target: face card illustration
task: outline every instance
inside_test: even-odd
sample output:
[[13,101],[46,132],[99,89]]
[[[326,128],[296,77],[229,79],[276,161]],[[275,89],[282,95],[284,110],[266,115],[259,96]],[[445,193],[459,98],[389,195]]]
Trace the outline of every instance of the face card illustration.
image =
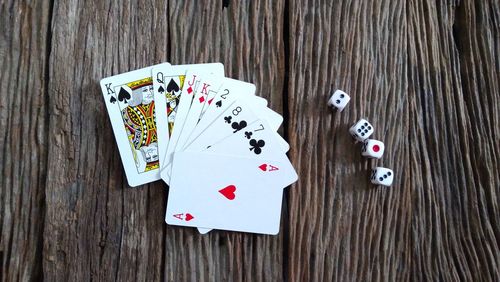
[[130,186],[135,186],[154,181],[159,179],[158,136],[157,138],[155,115],[155,104],[152,85],[151,70],[152,66],[138,70],[102,79],[100,84],[110,118],[122,161],[124,166],[128,182]]
[[[170,187],[165,220],[168,224],[208,228],[269,234],[278,234],[283,190],[279,188],[289,185],[298,179],[290,163],[273,160],[261,160],[249,158],[222,156],[200,153],[180,152],[175,154],[174,169],[174,176]],[[217,178],[211,177],[215,174],[219,175]],[[189,213],[189,220],[185,217]]]
[[134,81],[115,87],[115,93],[118,93],[118,106],[120,110],[127,136],[131,144],[133,156],[139,173],[159,168],[157,139],[154,100],[151,76],[150,77]]
[[154,67],[152,71],[154,95],[156,103],[155,106],[157,114],[157,131],[159,142],[160,168],[163,167],[167,149],[170,141],[170,136],[173,131],[179,106],[182,96],[182,89],[184,88],[185,76],[189,70],[204,72],[215,73],[223,75],[224,71],[223,65],[219,63],[210,63],[208,64],[176,65],[172,66],[169,64],[162,64]]
[[185,75],[179,74],[171,76],[166,76],[161,72],[156,73],[156,79],[159,81],[160,85],[158,88],[159,95],[165,95],[165,99],[166,109],[168,124],[168,131],[170,136],[173,128],[178,105],[179,105],[180,99],[181,89],[183,88],[185,77]]

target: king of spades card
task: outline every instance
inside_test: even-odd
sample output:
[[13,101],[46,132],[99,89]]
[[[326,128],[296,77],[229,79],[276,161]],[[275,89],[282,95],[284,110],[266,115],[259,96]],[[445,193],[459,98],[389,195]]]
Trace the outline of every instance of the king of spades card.
[[154,99],[152,79],[150,77],[130,82],[121,86],[118,93],[118,99],[120,102],[120,109],[124,124],[131,147],[138,172],[141,173],[159,168],[159,162],[155,112],[154,109]]

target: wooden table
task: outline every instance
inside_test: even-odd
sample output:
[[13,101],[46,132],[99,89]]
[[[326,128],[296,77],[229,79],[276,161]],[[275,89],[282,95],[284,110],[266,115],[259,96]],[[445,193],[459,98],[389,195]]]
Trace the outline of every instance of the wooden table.
[[[51,1],[5,0],[0,3],[0,79],[3,92],[0,96],[0,281],[49,281],[186,281],[298,281],[443,280],[498,281],[500,274],[500,124],[500,2],[495,0],[476,1],[412,0],[352,1],[133,1]],[[283,114],[286,122],[280,131],[292,146],[289,155],[300,176],[299,181],[286,190],[279,236],[267,236],[217,231],[201,237],[195,229],[168,226],[163,222],[167,192],[166,186],[160,181],[134,189],[128,187],[99,87],[100,78],[166,61],[173,63],[223,62],[228,76],[255,83],[260,96],[267,98],[271,108]],[[384,141],[388,150],[379,162],[364,159],[346,131],[360,117],[366,117],[376,128],[374,136]],[[375,187],[369,183],[369,169],[376,164],[394,168],[396,181],[392,188]],[[345,89],[353,98],[342,114],[331,111],[326,104],[332,89]]]

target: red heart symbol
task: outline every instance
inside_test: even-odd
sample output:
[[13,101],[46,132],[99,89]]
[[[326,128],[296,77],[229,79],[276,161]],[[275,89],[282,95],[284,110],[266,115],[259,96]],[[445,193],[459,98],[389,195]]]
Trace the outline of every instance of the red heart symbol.
[[189,221],[191,220],[195,217],[190,214],[191,213],[186,213],[185,220],[188,221]]
[[263,164],[258,167],[263,171],[266,171],[267,169],[267,164]]
[[218,191],[228,199],[231,200],[235,199],[235,194],[236,188],[234,185],[230,185]]

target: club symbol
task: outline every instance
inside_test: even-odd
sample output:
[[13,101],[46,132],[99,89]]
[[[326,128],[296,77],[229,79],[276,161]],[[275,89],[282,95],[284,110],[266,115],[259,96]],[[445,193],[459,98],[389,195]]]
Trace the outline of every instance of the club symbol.
[[231,126],[231,127],[236,130],[234,130],[233,133],[235,133],[240,130],[246,127],[247,125],[246,121],[242,120],[244,121],[237,122],[233,122]]
[[225,123],[229,123],[227,124],[231,123],[232,117],[233,116],[226,116],[225,118],[224,116]]
[[251,132],[246,131],[245,133],[245,137],[248,139],[250,139],[253,133]]
[[252,151],[256,154],[260,154],[262,151],[262,149],[261,148],[265,146],[265,141],[263,140],[259,140],[253,139],[249,141],[250,146],[252,146],[252,147],[248,149]]
[[218,108],[222,106],[222,102],[220,99],[217,103],[216,101],[216,107],[218,107]]
[[113,105],[114,104],[116,103],[116,99],[113,95],[110,99],[110,101]]

